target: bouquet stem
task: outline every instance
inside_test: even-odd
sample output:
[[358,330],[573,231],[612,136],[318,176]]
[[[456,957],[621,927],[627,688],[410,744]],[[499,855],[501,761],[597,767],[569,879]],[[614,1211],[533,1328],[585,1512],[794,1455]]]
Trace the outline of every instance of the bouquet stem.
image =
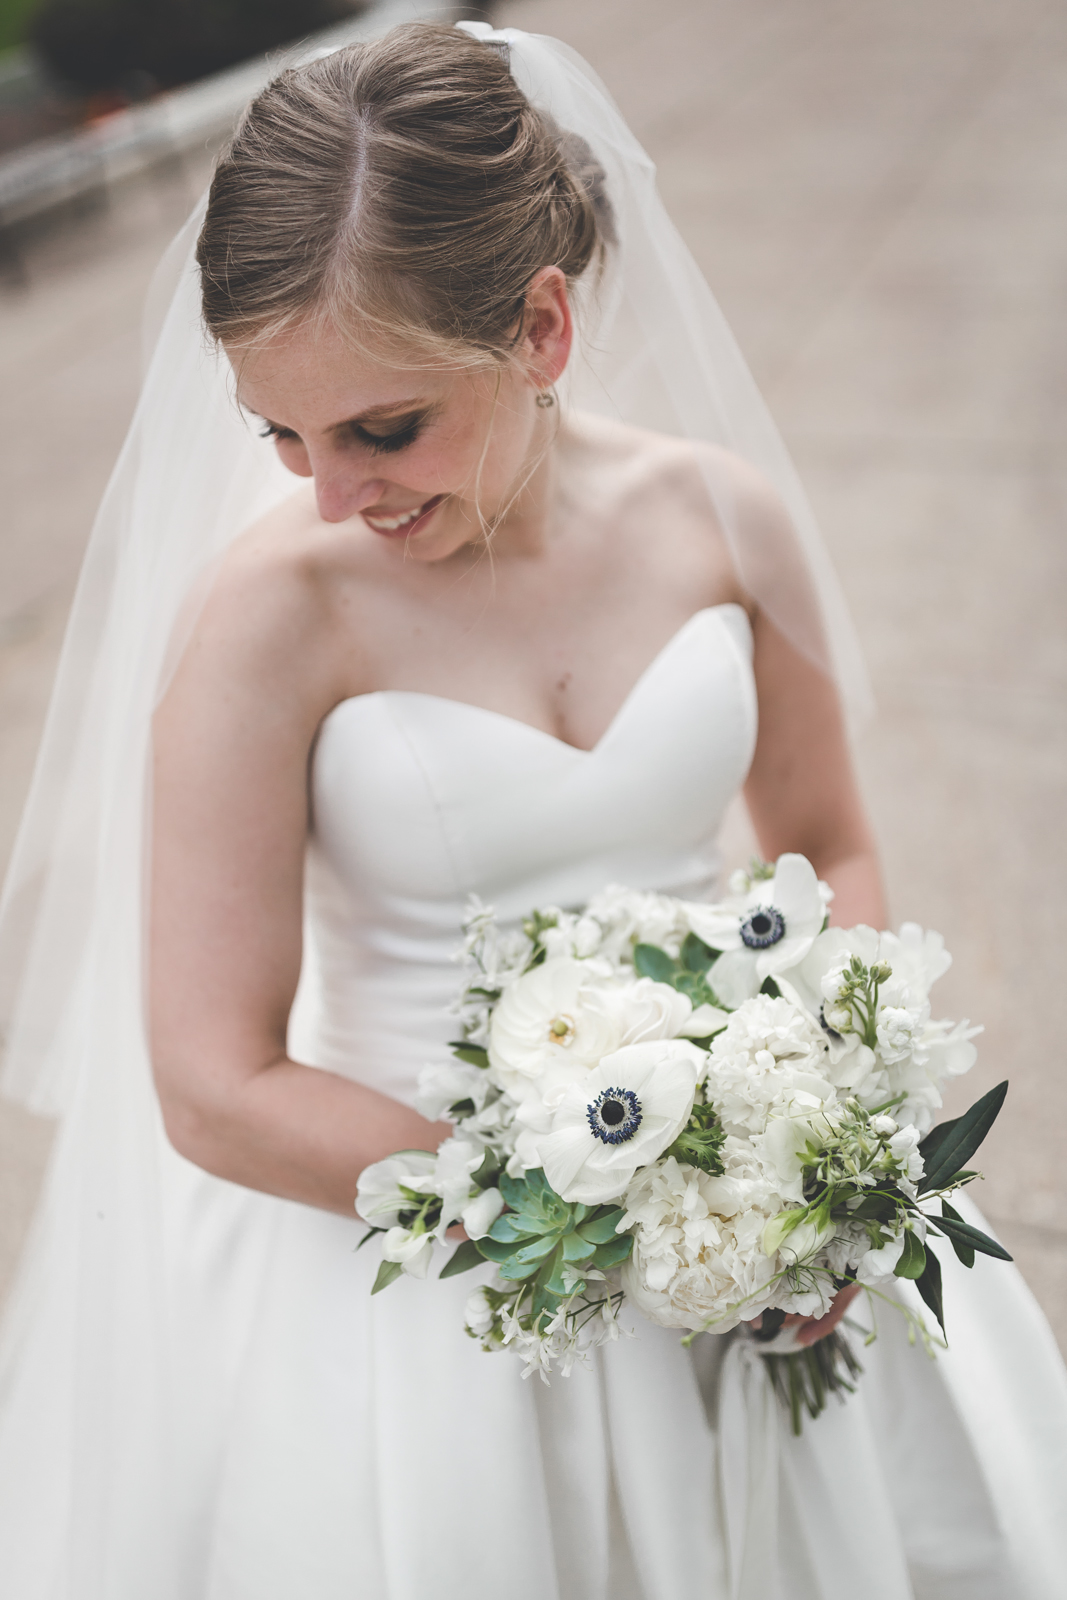
[[863,1370],[847,1339],[835,1330],[809,1347],[786,1354],[762,1353],[777,1398],[790,1412],[793,1434],[800,1437],[802,1430],[802,1411],[806,1409],[813,1420],[826,1408],[828,1394],[854,1393],[856,1379]]

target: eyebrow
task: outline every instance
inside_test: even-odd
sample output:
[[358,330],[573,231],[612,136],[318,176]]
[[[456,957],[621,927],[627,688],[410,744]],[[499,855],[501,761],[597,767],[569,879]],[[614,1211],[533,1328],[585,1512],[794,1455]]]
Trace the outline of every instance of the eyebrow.
[[[428,416],[435,410],[435,404],[418,398],[369,408],[355,416],[332,424],[327,431],[334,431],[341,428],[401,420],[417,415]],[[284,428],[265,415],[252,410],[250,414],[280,431],[293,431]]]

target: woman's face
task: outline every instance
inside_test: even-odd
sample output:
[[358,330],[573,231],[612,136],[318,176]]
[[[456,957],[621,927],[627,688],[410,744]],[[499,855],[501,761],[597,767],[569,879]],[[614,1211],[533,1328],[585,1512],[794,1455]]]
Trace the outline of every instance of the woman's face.
[[407,557],[436,562],[485,537],[483,519],[491,525],[507,510],[544,451],[552,414],[535,406],[537,393],[559,375],[570,345],[570,325],[564,286],[561,317],[558,292],[550,292],[539,322],[557,323],[546,362],[544,330],[537,321],[513,365],[485,370],[400,368],[356,353],[333,331],[297,328],[250,352],[232,353],[242,405],[260,417],[275,439],[280,458],[289,470],[314,480],[319,513],[326,522],[342,523],[359,516],[367,529]]

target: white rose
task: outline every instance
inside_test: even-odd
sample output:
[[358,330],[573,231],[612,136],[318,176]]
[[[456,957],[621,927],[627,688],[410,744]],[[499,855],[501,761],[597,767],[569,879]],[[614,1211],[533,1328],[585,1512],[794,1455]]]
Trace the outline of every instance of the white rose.
[[623,1046],[678,1036],[694,1014],[690,1000],[670,987],[647,978],[616,982],[603,963],[561,959],[546,962],[515,983],[502,998],[494,1014],[489,1043],[490,1061],[497,1080],[519,1102],[535,1096],[554,1106],[570,1083],[580,1080],[605,1057]]
[[621,1196],[638,1167],[656,1160],[679,1134],[689,1118],[705,1054],[684,1040],[659,1040],[624,1047],[604,1059],[590,1074],[566,1091],[553,1115],[550,1132],[538,1139],[537,1150],[551,1187],[566,1201],[596,1205]]

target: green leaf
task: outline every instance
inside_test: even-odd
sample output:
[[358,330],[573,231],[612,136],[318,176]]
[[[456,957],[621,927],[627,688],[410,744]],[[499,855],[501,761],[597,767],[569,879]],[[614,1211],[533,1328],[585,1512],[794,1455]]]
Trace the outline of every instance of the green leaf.
[[557,1297],[565,1297],[569,1292],[562,1275],[564,1266],[563,1247],[559,1247],[546,1264],[548,1268],[547,1274],[542,1279],[545,1288]]
[[452,1041],[449,1046],[455,1056],[466,1063],[481,1068],[486,1068],[488,1064],[488,1052],[486,1047],[466,1041]]
[[958,1241],[963,1244],[971,1246],[977,1251],[1005,1261],[1012,1261],[1013,1257],[994,1240],[980,1230],[963,1221],[956,1221],[947,1217],[930,1219],[932,1225],[947,1236],[954,1244]]
[[578,1230],[582,1237],[597,1245],[607,1242],[616,1236],[617,1224],[625,1214],[622,1208],[614,1207],[581,1223]]
[[890,1195],[879,1193],[866,1195],[860,1205],[847,1213],[848,1216],[864,1220],[872,1220],[880,1222],[888,1221],[898,1210],[898,1202]]
[[634,966],[640,976],[651,978],[658,982],[673,984],[677,969],[677,964],[665,951],[656,946],[638,943],[634,949]]
[[460,1274],[483,1263],[484,1258],[476,1241],[468,1239],[461,1242],[450,1259],[440,1271],[439,1278],[444,1279]]
[[[957,1239],[951,1237],[950,1241],[958,1258],[965,1267],[972,1268],[975,1260],[975,1250],[973,1246],[964,1244]],[[942,1199],[942,1217],[966,1226],[962,1217],[947,1201]]]
[[526,1264],[538,1262],[556,1248],[560,1241],[558,1235],[554,1233],[550,1233],[534,1239],[514,1252],[512,1259],[513,1264]]
[[519,1247],[518,1242],[495,1241],[491,1236],[487,1236],[478,1241],[481,1253],[487,1259],[499,1264],[505,1263],[509,1260]]
[[506,1203],[511,1209],[516,1210],[524,1209],[528,1200],[534,1197],[528,1183],[529,1175],[521,1179],[512,1178],[505,1173],[501,1177],[499,1186]]
[[451,1116],[465,1116],[473,1114],[476,1110],[474,1101],[468,1097],[457,1101],[448,1107],[448,1114]]
[[538,1262],[521,1262],[513,1257],[499,1265],[498,1270],[501,1278],[511,1281],[521,1281],[533,1277],[538,1271]]
[[516,1243],[542,1234],[544,1230],[522,1213],[512,1212],[505,1212],[495,1219],[489,1231],[488,1238],[501,1243]]
[[370,1239],[377,1235],[385,1233],[387,1229],[375,1226],[371,1226],[359,1241],[356,1247],[356,1251],[360,1250]]
[[925,1252],[926,1258],[925,1267],[922,1273],[916,1280],[916,1286],[923,1300],[934,1314],[945,1335],[943,1310],[942,1279],[939,1260],[928,1247]]
[[379,1267],[371,1293],[376,1294],[394,1282],[402,1273],[403,1269],[401,1263],[383,1260]]
[[593,1253],[595,1247],[580,1234],[571,1232],[562,1238],[563,1259],[569,1263],[573,1263],[587,1260]]
[[924,1247],[915,1232],[908,1230],[904,1236],[904,1249],[895,1269],[895,1275],[904,1278],[918,1280],[923,1274],[926,1268],[926,1255]]
[[472,1182],[483,1189],[494,1186],[489,1180],[497,1177],[500,1165],[500,1159],[494,1151],[487,1148],[482,1161],[479,1166],[472,1175]]
[[928,1169],[918,1192],[923,1193],[943,1187],[955,1172],[964,1167],[981,1144],[1001,1109],[1007,1092],[1008,1084],[1005,1080],[981,1098],[962,1116],[951,1124],[949,1131],[934,1143],[931,1154],[932,1168],[923,1148],[938,1130],[934,1129],[919,1146]]
[[622,1234],[597,1247],[592,1260],[593,1266],[599,1270],[606,1271],[630,1257],[634,1239],[628,1234]]
[[684,967],[691,972],[704,974],[718,958],[721,952],[708,945],[695,933],[689,932],[681,947],[680,958]]

